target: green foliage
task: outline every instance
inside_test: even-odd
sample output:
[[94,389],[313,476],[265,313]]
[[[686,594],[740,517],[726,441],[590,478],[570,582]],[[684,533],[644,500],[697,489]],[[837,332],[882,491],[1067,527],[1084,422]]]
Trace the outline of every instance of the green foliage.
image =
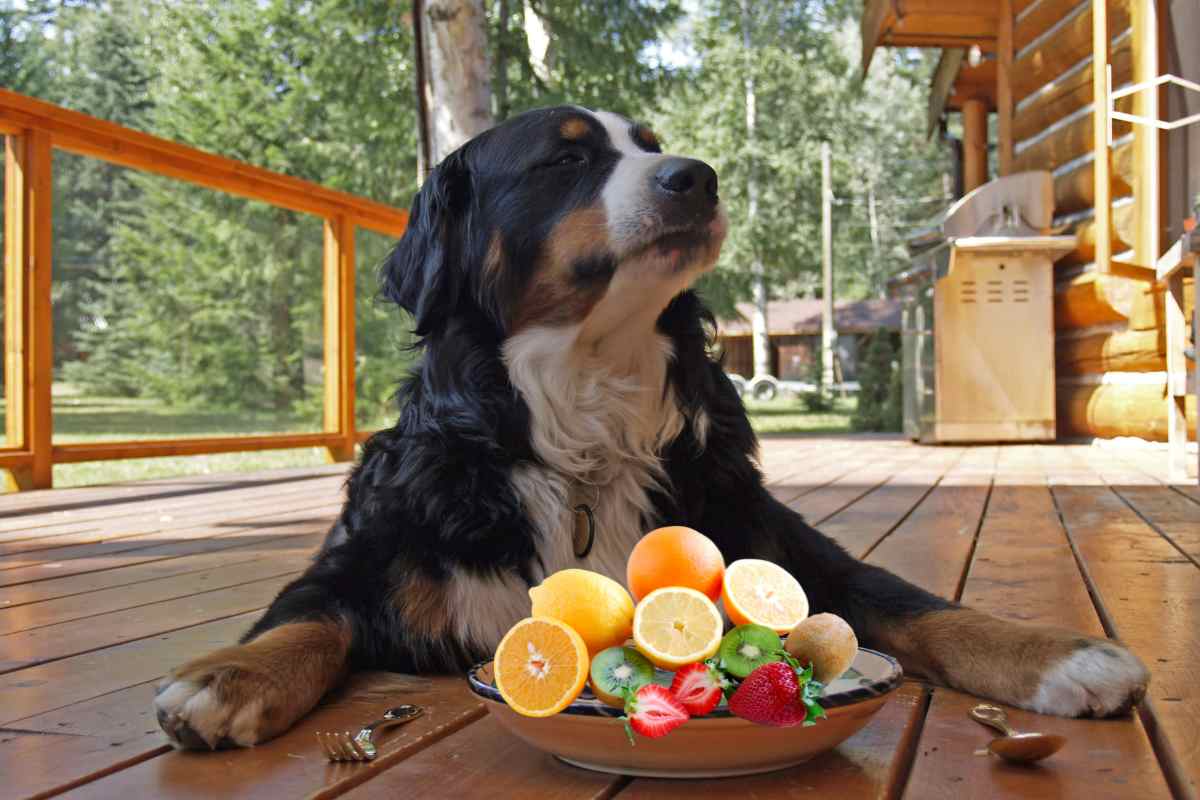
[[851,420],[851,427],[857,431],[900,431],[902,422],[902,397],[901,376],[898,362],[899,354],[895,333],[880,329],[870,337],[859,364],[858,372],[860,388],[857,408]]
[[820,352],[816,351],[808,362],[807,377],[807,382],[815,386],[814,390],[805,392],[801,396],[801,401],[808,412],[818,413],[827,412],[834,408],[834,399],[832,391],[823,384],[823,369]]

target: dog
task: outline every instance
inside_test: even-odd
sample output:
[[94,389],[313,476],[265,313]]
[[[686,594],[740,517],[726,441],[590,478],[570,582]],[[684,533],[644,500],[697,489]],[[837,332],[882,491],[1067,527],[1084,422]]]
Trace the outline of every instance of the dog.
[[[740,399],[711,350],[715,320],[689,285],[715,265],[727,228],[714,169],[697,159],[665,155],[651,129],[612,113],[559,106],[523,113],[469,141],[434,169],[413,201],[408,229],[381,269],[381,293],[411,314],[421,357],[399,392],[400,414],[396,425],[369,438],[347,483],[347,502],[308,571],[285,588],[239,643],[178,666],[160,685],[154,703],[159,723],[173,744],[184,749],[253,746],[285,731],[353,671],[454,672],[489,657],[507,629],[529,613],[528,589],[559,569],[580,566],[622,580],[627,556],[643,532],[666,523],[690,526],[712,538],[728,561],[755,556],[782,565],[801,582],[814,612],[832,611],[848,621],[864,645],[896,655],[907,671],[965,692],[1064,717],[1124,714],[1142,698],[1150,676],[1142,663],[1121,645],[1065,631],[1004,621],[934,596],[880,568],[856,560],[768,493],[757,462],[757,442]],[[593,511],[587,542],[576,536],[577,506]]]

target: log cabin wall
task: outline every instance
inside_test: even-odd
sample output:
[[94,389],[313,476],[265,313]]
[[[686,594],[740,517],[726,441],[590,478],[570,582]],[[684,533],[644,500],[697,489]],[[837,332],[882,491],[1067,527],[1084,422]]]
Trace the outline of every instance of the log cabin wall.
[[[1160,134],[1152,128],[1115,122],[1112,147],[1095,147],[1095,85],[1093,70],[1093,8],[1089,0],[1017,0],[1012,5],[1011,99],[1012,171],[1047,170],[1053,174],[1057,224],[1077,236],[1077,249],[1055,265],[1055,308],[1058,430],[1060,438],[1134,436],[1163,442],[1167,431],[1165,343],[1161,289],[1149,277],[1166,241],[1157,174],[1165,163],[1156,161]],[[1110,0],[1106,3],[1108,54],[1114,89],[1153,78],[1161,71],[1156,62],[1159,31],[1145,7],[1155,0]],[[1155,109],[1141,93],[1118,101],[1116,109],[1140,115]],[[1097,218],[1095,202],[1109,195],[1111,225]],[[1188,314],[1195,301],[1191,281],[1184,287]],[[1107,159],[1100,166],[1110,179],[1096,181],[1097,156]],[[1188,408],[1189,428],[1195,436],[1195,404]]]

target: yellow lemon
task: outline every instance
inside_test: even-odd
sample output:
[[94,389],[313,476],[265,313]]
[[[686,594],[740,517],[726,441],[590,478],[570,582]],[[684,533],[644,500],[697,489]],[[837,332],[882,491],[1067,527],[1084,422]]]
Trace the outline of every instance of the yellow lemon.
[[554,573],[537,586],[529,590],[533,616],[557,619],[567,624],[582,637],[591,656],[607,648],[623,645],[630,636],[634,612],[633,600],[623,586],[614,580],[598,573],[580,569],[568,569]]
[[496,687],[510,708],[522,715],[533,717],[546,717],[560,712],[580,695],[588,676],[589,660],[586,648],[579,634],[566,625],[555,619],[527,618],[517,623],[502,639],[496,651],[493,664]]
[[799,583],[789,572],[772,562],[756,559],[742,559],[730,564],[725,571],[722,596],[726,613],[735,625],[756,624],[772,629],[781,634],[787,633],[808,616],[809,606],[807,597]]
[[709,598],[697,590],[685,587],[664,587],[651,592],[637,605],[632,632],[639,651],[658,667],[671,670],[709,658],[716,653],[722,639],[723,621],[719,611]]

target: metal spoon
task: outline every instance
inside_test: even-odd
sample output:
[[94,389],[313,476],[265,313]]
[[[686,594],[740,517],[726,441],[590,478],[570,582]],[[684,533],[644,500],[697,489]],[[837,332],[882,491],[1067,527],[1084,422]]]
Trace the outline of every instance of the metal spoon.
[[1044,759],[1058,751],[1066,742],[1065,737],[1054,734],[1030,733],[1020,733],[1013,730],[1008,724],[1006,713],[1002,708],[988,704],[980,704],[970,710],[969,715],[978,722],[993,728],[1005,734],[990,741],[987,750],[1011,763],[1030,764]]

